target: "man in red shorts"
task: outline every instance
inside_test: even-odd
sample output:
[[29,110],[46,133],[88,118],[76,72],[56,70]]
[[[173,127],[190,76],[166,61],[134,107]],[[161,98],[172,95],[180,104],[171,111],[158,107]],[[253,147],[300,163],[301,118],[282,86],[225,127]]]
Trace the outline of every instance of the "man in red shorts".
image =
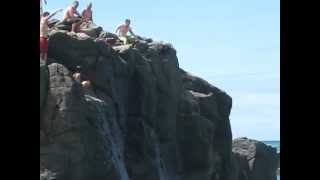
[[51,16],[49,12],[44,12],[41,18],[40,25],[40,58],[45,61],[47,61],[48,42],[48,28],[49,30],[48,24],[48,20],[53,17],[56,13],[63,10],[64,9],[58,9],[58,10],[51,14]]

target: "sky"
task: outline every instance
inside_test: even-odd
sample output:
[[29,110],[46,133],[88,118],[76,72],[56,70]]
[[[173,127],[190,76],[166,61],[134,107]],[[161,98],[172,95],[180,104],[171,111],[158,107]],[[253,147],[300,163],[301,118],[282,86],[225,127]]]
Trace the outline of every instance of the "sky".
[[[133,31],[140,36],[149,37],[155,40],[171,43],[177,51],[180,67],[193,74],[201,77],[230,95],[233,99],[233,106],[230,117],[231,126],[234,138],[246,136],[258,140],[280,140],[280,0],[163,0],[159,1],[149,0],[123,0],[119,1],[99,0],[91,0],[93,4],[93,16],[95,23],[101,26],[107,31],[114,32],[115,27],[121,23],[127,18],[131,18]],[[47,0],[48,4],[44,6],[45,10],[52,11],[59,8],[66,8],[73,0]],[[90,0],[80,0],[79,10],[83,10]],[[62,18],[62,12],[56,18]]]

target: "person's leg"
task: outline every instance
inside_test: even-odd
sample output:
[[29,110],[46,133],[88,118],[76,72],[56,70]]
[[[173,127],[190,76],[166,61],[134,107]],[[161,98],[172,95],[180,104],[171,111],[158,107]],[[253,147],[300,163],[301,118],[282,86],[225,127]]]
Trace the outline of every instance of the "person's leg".
[[76,25],[76,32],[80,32],[80,25],[84,22],[81,20],[77,22]]
[[126,36],[122,36],[118,38],[124,43],[122,44],[126,45],[128,42],[128,40]]
[[71,32],[76,32],[76,29],[75,31],[76,27],[76,24],[74,22],[72,25]]
[[79,28],[80,24],[78,23],[74,23],[72,24],[72,28],[71,32],[75,32],[75,33],[79,32]]
[[76,33],[79,32],[79,29],[82,22],[81,20],[77,18],[78,19],[74,19],[72,25],[72,30],[71,31]]

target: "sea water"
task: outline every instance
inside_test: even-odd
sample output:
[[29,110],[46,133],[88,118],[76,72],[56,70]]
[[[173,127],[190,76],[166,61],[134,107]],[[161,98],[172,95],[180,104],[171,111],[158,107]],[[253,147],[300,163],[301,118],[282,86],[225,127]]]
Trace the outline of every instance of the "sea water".
[[[276,148],[278,153],[280,153],[280,141],[263,141],[264,143],[273,147]],[[277,176],[277,180],[280,180],[280,176]]]

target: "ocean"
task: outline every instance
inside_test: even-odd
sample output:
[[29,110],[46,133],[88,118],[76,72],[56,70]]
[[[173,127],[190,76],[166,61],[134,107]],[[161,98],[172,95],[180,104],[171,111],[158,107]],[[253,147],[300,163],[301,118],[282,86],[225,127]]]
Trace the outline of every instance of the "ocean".
[[280,152],[280,141],[264,141],[262,142],[273,147],[277,149],[277,152]]
[[[277,149],[277,152],[280,152],[280,141],[263,141],[264,143],[273,147]],[[280,176],[277,176],[277,180],[280,180]]]

